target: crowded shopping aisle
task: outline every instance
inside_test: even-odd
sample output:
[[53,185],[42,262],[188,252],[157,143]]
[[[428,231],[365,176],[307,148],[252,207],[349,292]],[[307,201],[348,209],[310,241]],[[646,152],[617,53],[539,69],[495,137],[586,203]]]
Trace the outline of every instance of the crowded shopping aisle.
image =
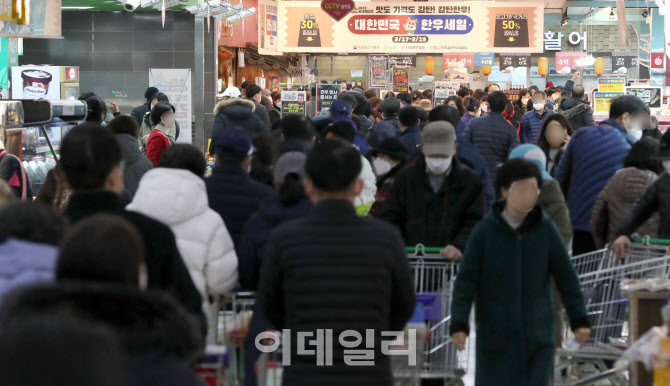
[[197,386],[361,385],[410,386],[670,385],[670,146],[666,30],[670,5],[663,2],[497,1],[492,2],[347,0],[0,0],[0,380],[6,385]]

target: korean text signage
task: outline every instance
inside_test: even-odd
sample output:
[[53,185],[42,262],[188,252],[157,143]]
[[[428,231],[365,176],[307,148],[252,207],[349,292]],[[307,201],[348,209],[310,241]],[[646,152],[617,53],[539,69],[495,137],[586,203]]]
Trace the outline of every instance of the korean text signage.
[[621,92],[595,92],[594,97],[595,101],[594,102],[595,107],[594,110],[595,113],[607,113],[609,112],[612,99],[624,94]]
[[371,88],[385,88],[387,84],[386,62],[385,58],[380,58],[370,57],[370,66],[369,64],[370,72],[370,76],[369,76]]
[[355,5],[353,0],[323,0],[321,3],[321,9],[338,22],[348,14],[354,10]]
[[398,67],[393,67],[393,92],[409,92],[409,67],[405,66],[400,66]]
[[508,67],[529,67],[531,62],[529,55],[518,56],[516,55],[500,55],[500,66],[503,70]]
[[623,92],[624,88],[625,78],[600,78],[598,81],[599,85],[598,86],[598,90],[602,92]]
[[637,53],[614,52],[612,55],[612,70],[616,71],[622,68],[628,69],[629,68],[638,66],[638,58]]
[[340,93],[341,86],[338,84],[317,84],[317,96],[318,94],[317,103],[317,113],[325,109],[329,109],[332,104],[337,98]]
[[149,69],[149,85],[158,88],[159,91],[166,94],[171,103],[175,108],[175,119],[180,128],[180,135],[176,142],[185,143],[191,143],[192,139],[192,103],[191,86],[192,82],[190,69]]
[[442,104],[444,104],[444,101],[450,96],[457,95],[457,90],[452,88],[435,88],[433,91],[433,105],[436,106]]
[[281,110],[282,116],[289,114],[294,114],[305,115],[306,97],[306,91],[287,91],[283,90],[281,93]]
[[270,0],[259,0],[258,7],[259,5],[258,21],[260,25],[258,29],[258,50],[259,54],[270,55],[279,55],[278,44],[277,2]]
[[493,2],[426,2],[424,6],[413,2],[390,2],[386,3],[362,2],[355,3],[356,9],[337,21],[323,9],[318,1],[278,2],[279,21],[279,50],[283,52],[354,52],[381,53],[411,51],[415,53],[462,52],[525,53],[542,52],[544,48],[543,35],[544,13],[543,4],[539,2],[515,2],[500,4]]
[[650,108],[660,108],[662,99],[662,87],[653,87],[626,87],[625,92],[628,95],[635,95],[640,99]]
[[[561,51],[562,47],[562,43],[565,35],[561,32],[554,32],[549,30],[544,33],[544,49],[547,51]],[[567,35],[567,40],[570,44],[574,46],[582,43],[583,47],[583,50],[587,50],[587,30],[582,33],[574,31]]]

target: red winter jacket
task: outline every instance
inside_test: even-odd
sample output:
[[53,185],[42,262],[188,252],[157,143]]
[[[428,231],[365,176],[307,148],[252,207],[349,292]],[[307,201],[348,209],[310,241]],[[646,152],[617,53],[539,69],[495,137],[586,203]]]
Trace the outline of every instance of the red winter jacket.
[[165,149],[170,146],[170,141],[165,133],[158,129],[153,129],[148,139],[147,144],[147,151],[146,155],[148,159],[152,162],[154,167],[158,167],[158,160],[160,156]]

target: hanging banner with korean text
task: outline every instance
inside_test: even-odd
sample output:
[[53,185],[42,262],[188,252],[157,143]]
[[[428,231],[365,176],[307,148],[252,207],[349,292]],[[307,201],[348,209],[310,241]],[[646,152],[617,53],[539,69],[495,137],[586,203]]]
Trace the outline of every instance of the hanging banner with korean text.
[[397,67],[393,67],[392,73],[393,79],[393,92],[409,92],[409,67],[405,66],[399,66]]
[[448,68],[448,64],[452,62],[462,62],[467,67],[474,67],[474,54],[451,54],[443,53],[443,67],[445,70]]
[[192,82],[190,69],[149,69],[149,86],[155,87],[162,93],[166,94],[170,102],[175,108],[175,121],[179,124],[180,130],[180,134],[176,142],[183,143],[192,143]]
[[571,69],[585,66],[579,64],[578,59],[586,57],[588,54],[585,52],[556,52],[555,57],[555,67],[557,72],[560,73],[562,72],[569,73]]
[[386,88],[387,84],[386,58],[382,57],[370,57],[370,61],[369,65],[370,71],[369,77],[370,81],[370,88]]
[[278,3],[279,35],[279,52],[330,53],[339,52],[382,53],[397,52],[432,53],[451,52],[538,53],[543,51],[544,8],[542,2],[426,2],[424,6],[411,2],[391,2],[387,3],[355,2],[356,9],[337,22],[322,9],[320,1],[283,1]]
[[262,55],[281,55],[278,49],[278,41],[277,2],[273,0],[258,0],[258,21],[259,25],[258,32],[258,52]]
[[531,62],[529,55],[511,55],[500,55],[500,68],[505,69],[508,67],[529,67],[529,63]]
[[618,71],[622,69],[628,69],[632,67],[638,67],[638,56],[637,52],[633,53],[634,52],[612,52],[612,71],[614,72]]
[[406,56],[389,56],[388,59],[388,63],[390,67],[397,66],[405,66],[416,67],[416,55],[408,55]]
[[494,61],[495,55],[492,53],[475,53],[474,56],[474,65],[477,66],[492,66],[494,65]]
[[324,84],[318,83],[316,87],[317,89],[317,114],[324,110],[328,110],[334,101],[336,100],[340,93],[341,85],[339,84]]
[[305,115],[306,109],[306,91],[295,91],[281,90],[281,114],[283,118],[285,115],[292,114]]

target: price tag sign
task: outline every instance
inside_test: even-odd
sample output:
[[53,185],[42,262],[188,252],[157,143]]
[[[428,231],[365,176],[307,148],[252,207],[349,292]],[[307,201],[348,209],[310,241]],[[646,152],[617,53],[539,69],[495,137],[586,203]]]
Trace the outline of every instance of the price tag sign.
[[405,66],[400,67],[393,67],[393,92],[409,92],[409,67]]
[[282,117],[288,114],[294,114],[305,115],[306,109],[305,110],[306,102],[306,91],[290,91],[282,90],[281,93],[281,111]]
[[495,20],[495,30],[494,47],[529,47],[529,35],[528,14],[504,13],[506,14],[497,14]]
[[304,19],[300,21],[299,31],[298,46],[301,47],[321,47],[321,39],[319,27],[317,22],[315,14],[305,14]]
[[625,78],[599,78],[599,86],[598,91],[605,92],[623,92],[624,88]]

